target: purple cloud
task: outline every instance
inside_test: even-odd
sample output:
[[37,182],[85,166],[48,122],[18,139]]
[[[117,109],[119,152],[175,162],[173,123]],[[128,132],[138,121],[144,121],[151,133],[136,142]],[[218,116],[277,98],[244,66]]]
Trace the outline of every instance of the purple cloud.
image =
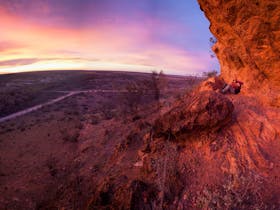
[[41,60],[40,59],[34,58],[28,58],[24,59],[15,59],[0,61],[0,66],[19,66],[32,64],[37,62]]

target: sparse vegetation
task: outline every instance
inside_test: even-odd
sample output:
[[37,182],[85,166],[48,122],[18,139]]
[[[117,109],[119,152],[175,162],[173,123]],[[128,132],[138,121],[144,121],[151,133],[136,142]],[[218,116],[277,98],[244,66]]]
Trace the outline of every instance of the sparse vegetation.
[[63,131],[63,137],[62,137],[65,142],[69,142],[74,143],[78,142],[79,135],[79,131],[77,130],[76,130],[72,132],[66,131],[67,130]]
[[54,177],[56,176],[58,171],[57,168],[57,160],[53,157],[51,157],[47,160],[46,165],[47,167],[51,176]]
[[203,72],[203,76],[207,78],[214,77],[216,77],[218,74],[219,73],[215,70],[211,70],[213,71]]
[[[127,92],[109,92],[85,93],[71,97],[18,118],[0,125],[0,143],[6,145],[5,152],[1,152],[1,156],[9,155],[8,159],[1,159],[0,171],[4,166],[7,170],[5,175],[10,184],[14,181],[10,175],[10,171],[18,176],[17,183],[31,183],[23,190],[26,195],[30,194],[35,195],[32,199],[38,208],[54,208],[62,204],[66,209],[70,206],[80,210],[91,198],[93,189],[99,190],[101,174],[114,175],[119,176],[121,171],[130,172],[131,164],[135,162],[135,156],[142,143],[142,137],[150,129],[154,117],[158,115],[157,103],[169,104],[175,99],[174,95],[181,94],[188,90],[192,84],[184,77],[171,77],[162,73],[151,74],[99,72],[74,73],[70,80],[67,76],[57,84],[58,80],[54,78],[53,85],[49,90],[51,94],[45,98],[43,89],[38,90],[38,99],[29,103],[25,99],[21,102],[22,107],[28,107],[36,102],[44,102],[54,96],[52,91],[83,89],[127,90]],[[106,189],[99,204],[104,205],[115,201],[114,196],[119,193],[127,196],[127,192],[120,185],[129,181],[130,177],[119,179],[110,192],[113,196],[111,200],[106,201]],[[166,164],[166,182],[163,190],[164,192],[163,205],[169,201],[169,165]],[[146,202],[152,202],[156,197],[157,188],[155,184],[148,193],[153,198],[145,198]],[[9,163],[9,157],[17,161],[12,167]],[[7,192],[18,194],[12,188],[7,188]],[[127,120],[123,121],[123,112],[125,108]],[[30,163],[30,157],[36,157],[36,161]],[[25,201],[18,201],[24,207]],[[33,85],[38,86],[35,78]],[[11,112],[19,110],[14,107]],[[89,185],[93,182],[95,183],[95,187]],[[9,200],[5,194],[3,199]],[[57,75],[63,75],[59,71]],[[78,76],[83,74],[88,76]],[[46,170],[41,170],[42,166]],[[159,205],[154,202],[154,206]],[[92,181],[85,182],[87,179]],[[43,199],[40,195],[44,195]]]

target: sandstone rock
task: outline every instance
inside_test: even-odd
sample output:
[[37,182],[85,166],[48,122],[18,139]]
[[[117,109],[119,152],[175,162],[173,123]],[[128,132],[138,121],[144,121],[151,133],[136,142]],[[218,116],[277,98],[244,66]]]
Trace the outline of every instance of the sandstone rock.
[[219,92],[219,91],[223,89],[226,84],[224,80],[221,78],[217,77],[213,77],[206,80],[207,81],[201,82],[203,83],[199,86],[198,91],[202,92],[203,91],[209,91],[211,90]]
[[251,0],[253,1],[243,0],[198,0],[202,10],[210,21],[210,30],[218,40],[213,49],[219,59],[221,66],[221,74],[225,81],[229,82],[236,77],[245,83],[243,92],[248,94],[252,93],[264,102],[268,102],[273,105],[278,101],[274,98],[280,93],[280,52],[279,48],[280,44],[280,1],[275,0],[269,1]]
[[234,107],[230,100],[223,95],[212,91],[195,92],[191,97],[184,102],[180,103],[179,105],[172,109],[157,120],[154,127],[155,133],[156,136],[169,135],[177,136],[181,134],[192,134],[195,132],[205,131],[205,130],[209,131],[221,128],[226,123],[231,119]]

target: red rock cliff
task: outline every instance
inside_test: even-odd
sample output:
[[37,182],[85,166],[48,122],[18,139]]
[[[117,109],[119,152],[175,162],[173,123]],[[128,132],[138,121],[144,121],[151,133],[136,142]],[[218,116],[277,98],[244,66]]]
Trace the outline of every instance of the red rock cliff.
[[278,0],[198,0],[201,7],[211,24],[210,29],[218,41],[213,47],[213,49],[219,59],[221,66],[221,74],[224,79],[229,82],[236,77],[245,82],[244,92],[248,94],[252,93],[257,95],[262,101],[267,102],[271,105],[280,106],[280,97],[279,99],[280,88],[280,1]]

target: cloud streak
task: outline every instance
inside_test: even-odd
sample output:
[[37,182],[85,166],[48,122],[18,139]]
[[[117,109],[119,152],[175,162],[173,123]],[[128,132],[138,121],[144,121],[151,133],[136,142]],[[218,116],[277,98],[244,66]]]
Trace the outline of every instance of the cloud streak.
[[39,59],[33,58],[28,58],[26,59],[16,59],[8,60],[0,61],[0,66],[18,66],[27,65],[35,63],[39,61]]

